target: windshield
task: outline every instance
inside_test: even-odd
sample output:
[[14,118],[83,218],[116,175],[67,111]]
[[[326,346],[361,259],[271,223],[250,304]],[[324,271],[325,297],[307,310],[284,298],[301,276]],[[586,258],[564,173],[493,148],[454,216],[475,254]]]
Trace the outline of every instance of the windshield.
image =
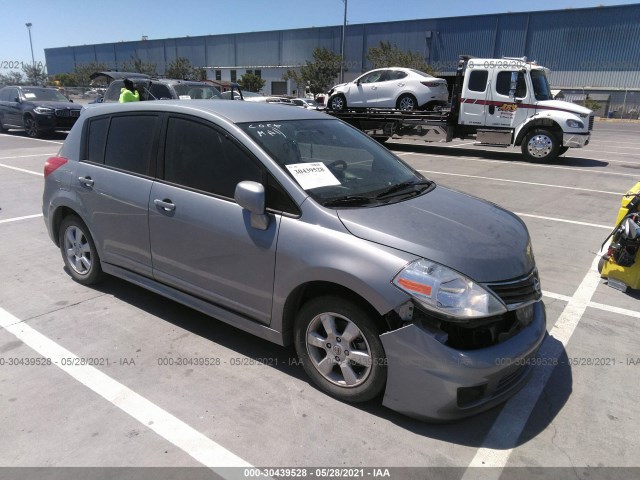
[[431,183],[374,140],[340,121],[332,119],[322,120],[296,120],[272,122],[247,123],[238,125],[254,140],[313,198],[324,206],[337,207],[373,206],[400,200],[423,193]]
[[537,100],[549,100],[553,99],[548,81],[544,70],[540,69],[531,69],[531,77],[535,96]]
[[177,84],[173,86],[179,99],[221,99],[222,97],[218,89],[213,86],[203,85]]
[[23,95],[27,100],[32,101],[36,100],[39,101],[52,101],[69,102],[69,99],[62,94],[58,91],[54,89],[44,88],[22,88]]

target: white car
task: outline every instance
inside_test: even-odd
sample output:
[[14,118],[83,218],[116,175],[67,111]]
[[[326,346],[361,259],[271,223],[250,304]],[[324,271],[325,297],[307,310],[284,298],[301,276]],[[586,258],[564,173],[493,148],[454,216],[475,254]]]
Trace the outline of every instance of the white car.
[[394,67],[371,70],[350,82],[334,86],[329,92],[328,109],[338,111],[353,108],[391,108],[402,110],[432,109],[437,106],[443,106],[447,104],[448,96],[447,84],[445,80],[414,69]]
[[315,100],[307,98],[295,98],[291,99],[292,104],[293,103],[297,106],[304,108],[317,109],[322,108],[324,107],[315,101]]

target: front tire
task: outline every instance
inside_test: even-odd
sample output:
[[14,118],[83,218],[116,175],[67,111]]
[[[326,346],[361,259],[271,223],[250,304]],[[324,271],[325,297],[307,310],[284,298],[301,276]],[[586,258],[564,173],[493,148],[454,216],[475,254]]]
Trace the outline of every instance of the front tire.
[[371,314],[356,304],[336,296],[324,296],[309,301],[299,310],[294,329],[294,341],[296,350],[306,372],[316,386],[333,397],[349,402],[364,402],[377,397],[385,387],[387,374],[386,359],[379,333]]
[[569,149],[569,147],[563,146],[559,148],[558,152],[558,156],[565,154]]
[[533,162],[546,162],[554,160],[559,155],[560,144],[558,139],[554,133],[545,129],[535,129],[526,134],[521,146],[521,151],[526,160]]
[[34,138],[38,138],[42,136],[42,132],[38,125],[37,121],[32,117],[28,115],[24,120],[24,127],[26,132],[29,137]]
[[87,227],[81,219],[73,214],[64,218],[60,225],[59,234],[59,244],[64,263],[73,279],[84,285],[91,285],[99,282],[103,276],[100,259],[93,240]]
[[336,94],[329,99],[328,104],[329,109],[335,111],[341,111],[346,110],[347,106],[346,97],[342,94]]
[[417,100],[413,95],[409,94],[402,94],[398,99],[396,103],[397,109],[403,111],[413,111],[418,109],[418,104]]

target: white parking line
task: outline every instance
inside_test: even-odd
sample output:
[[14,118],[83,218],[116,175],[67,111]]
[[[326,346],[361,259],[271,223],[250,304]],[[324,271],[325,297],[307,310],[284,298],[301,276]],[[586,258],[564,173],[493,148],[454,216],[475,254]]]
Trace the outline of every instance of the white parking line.
[[38,218],[43,216],[43,214],[33,214],[35,215],[30,215],[18,217],[15,217],[7,219],[0,220],[0,224],[7,223],[24,220],[27,219]]
[[27,155],[16,156],[0,157],[0,160],[15,159],[23,158],[36,157],[48,156],[55,155],[55,153],[45,153],[41,154],[37,154]]
[[538,215],[515,212],[517,216],[527,217],[546,220],[579,225],[592,227],[610,230],[614,229],[612,225],[603,225],[591,223],[572,220],[565,219],[554,217],[542,216]]
[[600,175],[610,175],[637,178],[638,174],[626,173],[610,172],[598,170],[574,167],[570,167],[551,165],[546,165],[530,163],[514,162],[499,160],[483,159],[461,156],[440,156],[423,153],[407,152],[402,153],[397,153],[398,156],[411,155],[444,158],[454,158],[472,162],[487,163],[495,163],[507,166],[520,167],[528,167],[537,168],[556,169],[576,171],[584,173],[592,173]]
[[1,134],[3,135],[10,136],[14,138],[21,139],[37,141],[49,143],[53,143],[55,144],[62,145],[64,142],[49,140],[35,138],[27,137],[16,137],[12,135],[6,134]]
[[0,167],[8,168],[9,169],[22,172],[40,176],[44,176],[44,174],[40,172],[37,172],[12,166],[0,163]]
[[0,326],[45,358],[50,358],[53,364],[78,381],[153,431],[185,452],[202,464],[211,468],[225,478],[244,478],[241,471],[218,470],[218,468],[237,467],[252,467],[249,463],[234,454],[174,416],[92,366],[84,365],[68,365],[69,362],[62,362],[63,358],[78,358],[74,354],[30,327],[4,309],[0,308]]
[[[501,476],[529,418],[554,369],[553,364],[534,369],[532,377],[525,387],[506,403],[464,474],[461,480],[468,480],[477,478],[498,480]],[[549,333],[556,341],[551,341],[548,337],[544,340],[538,353],[539,357],[548,361],[556,360],[561,356],[600,282],[600,276],[597,270],[598,255],[597,255],[575,293],[569,300],[562,313]],[[493,467],[480,470],[473,467]]]
[[419,169],[418,171],[420,172],[443,175],[456,176],[470,178],[503,182],[510,183],[525,184],[530,185],[564,189],[582,191],[593,193],[600,193],[614,195],[620,197],[626,192],[616,192],[606,191],[576,187],[572,187],[566,186],[523,181],[504,179],[489,177],[460,174]]

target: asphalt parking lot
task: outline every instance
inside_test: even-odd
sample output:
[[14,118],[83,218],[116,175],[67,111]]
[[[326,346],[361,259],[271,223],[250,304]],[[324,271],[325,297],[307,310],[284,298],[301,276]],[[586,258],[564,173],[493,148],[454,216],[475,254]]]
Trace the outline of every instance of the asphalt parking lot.
[[[427,478],[429,472],[440,478],[513,478],[516,474],[556,475],[560,478],[631,478],[638,470],[597,469],[601,467],[640,467],[640,337],[640,293],[612,290],[595,270],[597,254],[616,217],[622,194],[640,179],[640,123],[596,122],[590,146],[572,150],[552,164],[526,163],[516,150],[480,147],[469,141],[446,144],[415,144],[393,140],[386,146],[437,183],[484,198],[518,213],[530,229],[547,309],[549,337],[544,342],[532,381],[505,405],[457,423],[438,425],[423,423],[401,416],[373,402],[355,407],[330,398],[310,385],[292,350],[277,346],[120,280],[109,278],[96,289],[80,286],[64,270],[60,253],[48,237],[41,215],[43,161],[57,152],[66,134],[36,141],[18,132],[0,135],[0,261],[4,278],[0,288],[0,467],[243,467],[217,471],[222,476],[244,478],[244,467],[265,467],[272,476],[336,477],[377,475],[389,467],[390,478]],[[307,469],[306,473],[276,471],[277,467]],[[356,471],[324,471],[320,468],[354,467]],[[180,364],[184,358],[203,359],[202,364]]]

